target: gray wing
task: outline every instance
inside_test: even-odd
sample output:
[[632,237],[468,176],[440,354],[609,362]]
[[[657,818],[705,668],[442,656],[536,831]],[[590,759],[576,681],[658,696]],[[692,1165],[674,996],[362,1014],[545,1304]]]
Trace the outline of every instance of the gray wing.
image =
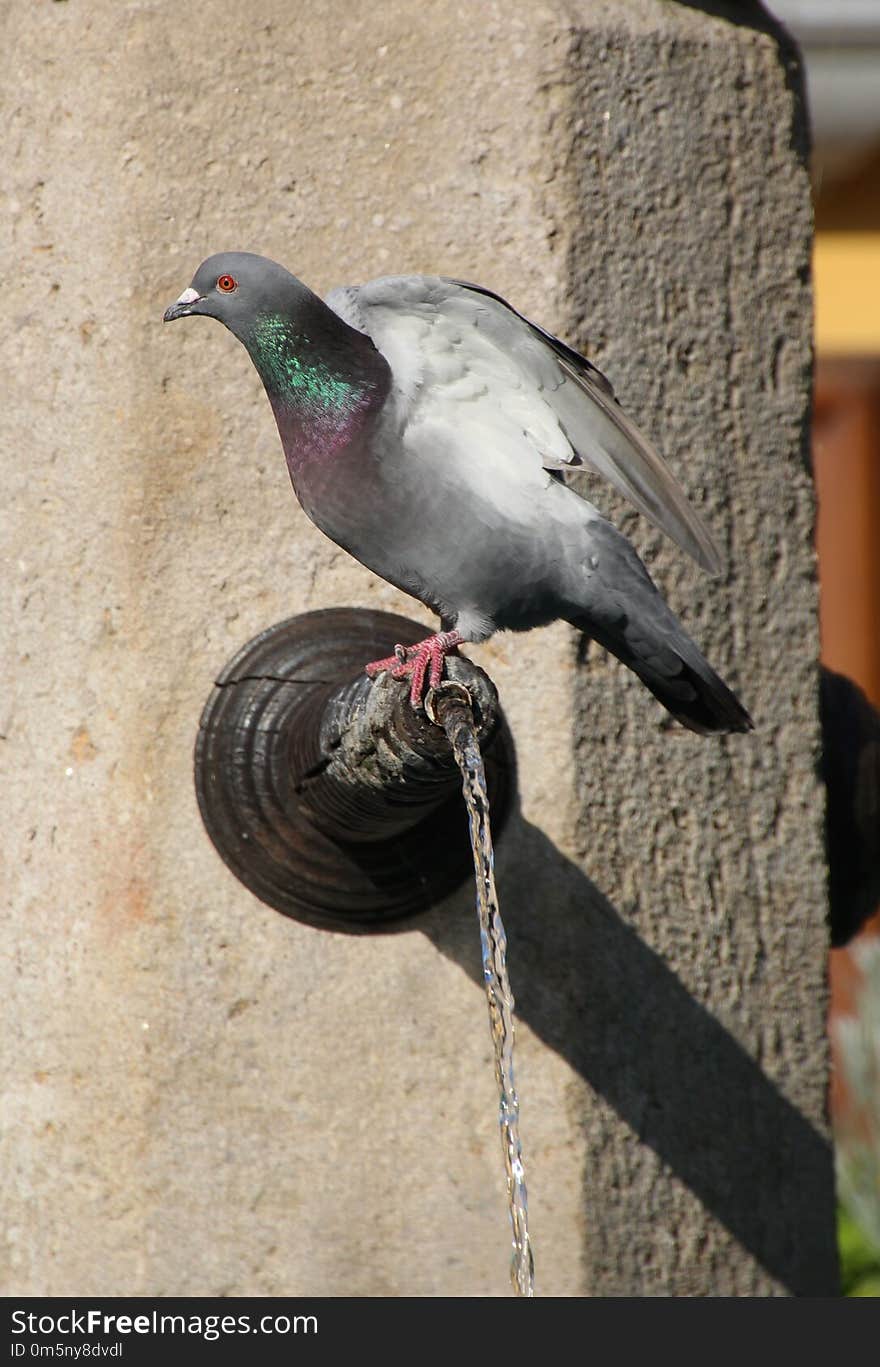
[[390,364],[407,422],[445,404],[444,418],[479,423],[481,457],[500,470],[504,451],[540,470],[556,471],[585,463],[595,469],[710,573],[719,573],[722,561],[712,537],[659,453],[624,414],[607,380],[587,359],[518,313],[492,291],[460,281],[440,277],[398,276],[332,291],[326,302],[349,323],[369,335]]
[[608,380],[588,359],[518,312],[496,293],[461,280],[452,282],[489,299],[512,314],[552,351],[567,382],[548,398],[574,447],[581,458],[619,490],[637,509],[713,575],[720,574],[724,563],[714,538],[659,452],[623,411]]

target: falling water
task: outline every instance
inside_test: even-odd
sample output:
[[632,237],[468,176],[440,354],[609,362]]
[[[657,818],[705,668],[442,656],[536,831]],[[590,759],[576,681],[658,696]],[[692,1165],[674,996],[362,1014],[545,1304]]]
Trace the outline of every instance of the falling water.
[[514,1001],[507,972],[506,957],[507,941],[499,907],[494,877],[494,858],[485,773],[467,693],[461,686],[451,685],[458,697],[443,707],[441,719],[462,774],[464,796],[467,807],[475,872],[483,970],[495,1056],[495,1071],[500,1093],[499,1118],[506,1171],[513,1240],[511,1279],[516,1295],[531,1297],[534,1293],[534,1267],[528,1231],[527,1195],[518,1125],[519,1105],[514,1083],[513,1056],[514,1034]]

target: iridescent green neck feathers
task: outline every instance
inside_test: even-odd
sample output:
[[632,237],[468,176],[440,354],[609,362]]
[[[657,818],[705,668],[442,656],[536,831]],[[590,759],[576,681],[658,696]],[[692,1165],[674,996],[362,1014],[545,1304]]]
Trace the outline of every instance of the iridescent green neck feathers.
[[290,468],[322,452],[329,453],[350,442],[369,417],[380,405],[388,390],[388,366],[367,338],[353,330],[328,310],[321,306],[317,317],[293,317],[280,313],[259,313],[248,332],[246,345],[262,379],[274,411]]
[[319,355],[318,350],[292,321],[278,315],[264,315],[257,318],[253,329],[250,351],[270,397],[288,401],[294,405],[326,411],[343,410],[359,405],[353,401],[361,386],[354,377],[346,378],[333,366],[332,360]]

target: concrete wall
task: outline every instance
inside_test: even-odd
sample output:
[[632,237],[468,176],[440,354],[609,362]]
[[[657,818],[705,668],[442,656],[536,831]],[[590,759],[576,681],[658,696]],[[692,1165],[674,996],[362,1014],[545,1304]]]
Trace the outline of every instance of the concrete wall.
[[519,1012],[518,1075],[539,1291],[549,1294],[833,1292],[832,1176],[825,1118],[824,878],[817,754],[811,488],[803,456],[809,373],[808,182],[800,154],[798,87],[768,34],[664,2],[443,5],[264,1],[252,19],[219,0],[193,4],[11,0],[4,11],[3,188],[12,228],[4,254],[6,402],[2,406],[5,690],[0,705],[7,961],[4,998],[3,1291],[13,1294],[507,1294],[508,1225],[476,925],[467,892],[396,937],[352,938],[298,926],[256,901],[228,874],[202,831],[191,784],[191,749],[201,706],[222,663],[264,625],[319,605],[372,605],[428,617],[320,537],[292,499],[270,412],[243,351],[217,326],[196,323],[163,330],[160,314],[209,251],[246,247],[279,258],[316,289],[400,270],[441,271],[486,283],[551,328],[592,347],[630,410],[656,435],[730,552],[729,577],[709,583],[635,518],[625,519],[675,606],[756,715],[755,737],[706,742],[669,728],[650,696],[597,652],[582,662],[568,628],[498,639],[474,653],[497,681],[519,752],[522,809],[502,853],[500,882]]

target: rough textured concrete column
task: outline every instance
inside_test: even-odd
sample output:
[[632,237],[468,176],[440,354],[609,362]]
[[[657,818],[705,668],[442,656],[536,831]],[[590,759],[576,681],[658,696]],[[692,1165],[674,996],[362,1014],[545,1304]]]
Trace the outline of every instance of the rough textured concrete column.
[[228,4],[10,2],[4,10],[3,185],[13,225],[4,254],[6,400],[2,412],[6,686],[1,708],[8,963],[4,981],[3,1289],[10,1294],[506,1294],[509,1233],[475,919],[466,891],[400,935],[359,938],[313,931],[262,906],[228,874],[202,831],[193,794],[190,755],[201,706],[225,660],[268,623],[320,606],[351,603],[426,615],[322,539],[293,501],[268,407],[242,349],[211,323],[161,329],[161,312],[211,250],[263,250],[319,289],[400,270],[440,271],[487,283],[546,325],[590,346],[628,406],[654,434],[729,550],[730,572],[720,583],[702,580],[638,520],[622,514],[676,608],[755,713],[755,737],[703,742],[666,725],[652,698],[597,652],[582,660],[568,628],[498,639],[475,654],[496,680],[517,743],[522,806],[501,857],[501,884],[520,1019],[518,1075],[539,1289],[551,1294],[833,1292],[832,1176],[825,1117],[823,866],[816,765],[815,611],[805,427],[809,384],[808,197],[797,87],[770,34],[665,2],[444,5],[263,1],[257,18],[231,18]]

